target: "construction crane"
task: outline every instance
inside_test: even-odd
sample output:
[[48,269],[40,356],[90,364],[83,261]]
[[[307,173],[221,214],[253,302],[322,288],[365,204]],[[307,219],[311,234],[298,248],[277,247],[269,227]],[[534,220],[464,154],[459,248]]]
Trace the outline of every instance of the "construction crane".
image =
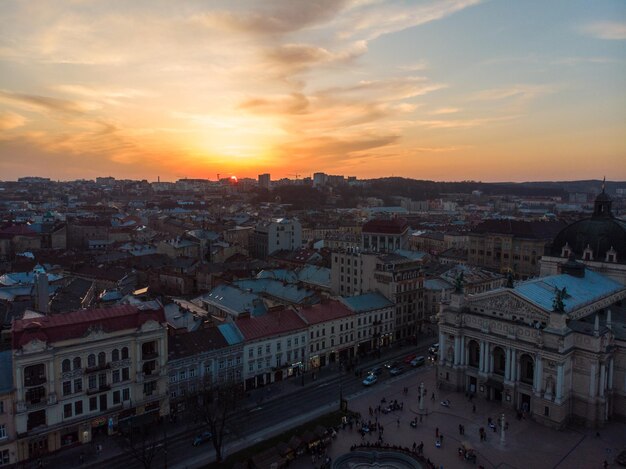
[[220,173],[217,173],[217,181],[221,180],[220,179]]
[[300,176],[301,175],[296,173],[294,174],[287,174],[290,176],[295,176],[296,182]]

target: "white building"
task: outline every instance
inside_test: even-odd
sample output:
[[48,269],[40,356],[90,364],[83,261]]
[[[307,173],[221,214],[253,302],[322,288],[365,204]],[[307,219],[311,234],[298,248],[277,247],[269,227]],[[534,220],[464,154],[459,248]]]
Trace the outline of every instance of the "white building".
[[293,251],[302,248],[302,226],[297,219],[278,218],[271,221],[258,224],[250,236],[250,240],[249,249],[252,256],[263,260],[276,251],[285,250]]

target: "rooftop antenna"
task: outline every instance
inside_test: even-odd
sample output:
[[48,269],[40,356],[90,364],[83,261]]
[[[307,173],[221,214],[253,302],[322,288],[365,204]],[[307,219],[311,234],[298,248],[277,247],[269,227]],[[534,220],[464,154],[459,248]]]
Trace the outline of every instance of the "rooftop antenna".
[[606,176],[604,176],[602,184],[602,193],[604,193],[605,192],[605,188]]

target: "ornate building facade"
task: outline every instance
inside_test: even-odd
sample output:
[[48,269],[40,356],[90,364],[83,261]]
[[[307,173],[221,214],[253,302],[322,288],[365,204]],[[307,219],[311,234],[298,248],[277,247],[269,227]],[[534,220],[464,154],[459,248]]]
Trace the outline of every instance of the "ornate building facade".
[[561,428],[569,422],[579,422],[591,426],[600,426],[609,419],[626,417],[626,309],[624,303],[626,287],[573,261],[562,268],[562,274],[521,282],[513,288],[503,288],[467,297],[457,291],[448,304],[443,304],[439,315],[440,343],[437,380],[445,387],[473,393],[478,397],[502,402],[504,406],[512,407],[547,425]]

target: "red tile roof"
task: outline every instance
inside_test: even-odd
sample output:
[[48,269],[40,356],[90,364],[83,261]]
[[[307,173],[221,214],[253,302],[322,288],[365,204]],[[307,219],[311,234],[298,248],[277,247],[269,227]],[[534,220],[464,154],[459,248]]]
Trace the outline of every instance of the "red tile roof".
[[154,320],[160,323],[166,323],[163,308],[142,310],[134,306],[126,305],[109,308],[80,310],[71,313],[55,314],[37,318],[14,320],[12,327],[12,345],[14,349],[18,349],[32,340],[37,339],[45,342],[52,343],[64,340],[83,337],[87,335],[89,329],[93,327],[101,328],[105,332],[109,332],[125,330],[135,330],[149,320]]
[[298,310],[299,315],[309,324],[315,324],[341,318],[353,315],[352,311],[339,301],[331,300],[327,302],[314,305],[310,307],[302,308]]
[[287,308],[279,311],[272,311],[260,316],[250,317],[241,317],[236,320],[235,324],[242,334],[245,340],[254,340],[295,331],[308,327],[299,315],[291,309]]
[[17,224],[0,230],[0,237],[5,238],[11,238],[14,236],[37,236],[37,233],[31,228],[27,225],[23,224]]

